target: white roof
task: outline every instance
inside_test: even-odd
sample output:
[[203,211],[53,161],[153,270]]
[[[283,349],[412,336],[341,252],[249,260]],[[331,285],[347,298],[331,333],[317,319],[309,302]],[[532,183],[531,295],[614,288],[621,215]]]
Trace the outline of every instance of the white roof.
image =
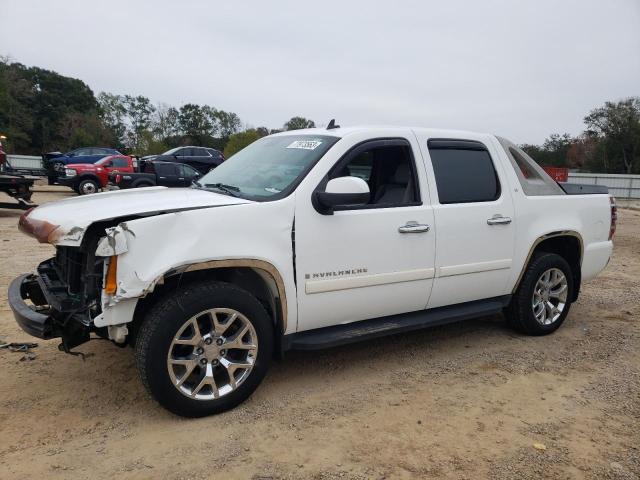
[[430,137],[447,138],[473,138],[491,136],[487,133],[460,130],[416,127],[365,125],[360,126],[353,126],[336,128],[328,130],[325,128],[314,128],[294,130],[282,132],[275,134],[279,136],[292,135],[320,135],[340,137],[345,137],[352,134],[361,133],[368,131],[375,131],[377,135],[382,131],[390,132],[389,134],[405,134],[412,132]]

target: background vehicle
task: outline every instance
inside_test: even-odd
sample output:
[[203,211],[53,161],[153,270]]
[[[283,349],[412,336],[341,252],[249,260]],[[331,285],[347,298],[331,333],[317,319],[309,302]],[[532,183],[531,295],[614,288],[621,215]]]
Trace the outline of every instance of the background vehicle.
[[145,157],[141,160],[145,161],[156,160],[166,162],[175,162],[188,165],[194,168],[203,174],[220,165],[225,159],[222,153],[216,149],[203,147],[191,146],[184,146],[172,149],[160,155]]
[[126,173],[123,171],[109,173],[109,180],[110,184],[121,189],[155,186],[178,187],[187,187],[191,185],[193,181],[200,177],[201,173],[187,165],[176,163],[157,161],[153,161],[145,163],[145,172],[139,173]]
[[3,172],[7,158],[0,141],[0,190],[18,201],[18,204],[12,203],[0,202],[0,208],[19,209],[27,209],[36,206],[30,202],[32,194],[32,188],[34,180],[26,178],[21,175],[10,174]]
[[47,172],[49,184],[55,184],[59,176],[63,175],[65,166],[74,163],[80,163],[87,164],[94,163],[106,156],[111,155],[123,155],[115,149],[100,147],[82,147],[63,154],[59,152],[51,152],[43,155],[43,164]]
[[124,172],[131,173],[135,171],[133,159],[131,157],[123,155],[110,155],[103,158],[94,163],[82,164],[68,164],[64,170],[64,176],[58,177],[58,183],[70,187],[81,195],[96,193],[100,188],[104,188],[108,185],[109,179],[109,174],[113,172]]
[[[139,375],[150,393],[167,409],[183,416],[200,416],[220,412],[238,405],[255,390],[265,375],[272,357],[290,349],[315,349],[503,312],[512,328],[527,335],[549,335],[563,323],[584,282],[594,278],[607,264],[612,253],[617,207],[604,186],[558,185],[516,145],[494,135],[434,129],[387,127],[337,128],[332,121],[327,130],[313,129],[285,132],[259,139],[198,181],[202,188],[114,192],[42,206],[21,217],[21,230],[56,246],[56,256],[38,265],[36,274],[23,274],[11,283],[8,298],[16,320],[25,331],[41,338],[61,338],[65,352],[89,340],[92,330],[118,343],[135,345]],[[25,298],[47,309],[38,313],[27,306]]]

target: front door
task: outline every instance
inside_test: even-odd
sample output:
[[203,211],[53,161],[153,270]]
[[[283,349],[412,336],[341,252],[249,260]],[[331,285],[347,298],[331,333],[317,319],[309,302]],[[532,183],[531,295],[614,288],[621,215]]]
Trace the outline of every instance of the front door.
[[322,190],[329,179],[346,176],[358,176],[368,183],[371,194],[369,203],[362,206],[340,207],[331,215],[322,214],[315,210],[308,195],[296,196],[295,232],[296,274],[298,298],[298,327],[299,331],[425,309],[433,282],[435,245],[434,219],[425,180],[424,168],[415,161],[417,149],[414,141],[401,138],[369,141],[354,148],[333,166],[318,188]]

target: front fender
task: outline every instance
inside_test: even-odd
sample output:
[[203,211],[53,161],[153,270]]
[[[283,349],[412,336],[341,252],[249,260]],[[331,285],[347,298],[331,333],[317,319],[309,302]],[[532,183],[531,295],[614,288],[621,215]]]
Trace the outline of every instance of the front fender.
[[107,236],[99,243],[96,253],[101,256],[117,255],[117,289],[115,295],[103,297],[103,311],[111,308],[122,301],[144,297],[169,273],[188,270],[190,266],[214,262],[253,261],[272,266],[281,279],[286,299],[286,327],[295,329],[297,315],[293,265],[292,232],[294,212],[293,196],[278,201],[258,203],[231,205],[218,208],[183,211],[129,221],[110,230]]

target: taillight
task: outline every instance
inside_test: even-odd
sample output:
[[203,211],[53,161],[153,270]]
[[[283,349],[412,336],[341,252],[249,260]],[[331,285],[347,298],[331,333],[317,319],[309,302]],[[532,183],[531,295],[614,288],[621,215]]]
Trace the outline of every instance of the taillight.
[[611,196],[609,197],[610,201],[611,221],[610,225],[609,238],[610,241],[612,239],[614,235],[616,230],[617,216],[617,208],[616,204],[615,197]]
[[122,176],[119,174],[118,173],[115,177],[115,183],[120,183],[122,179]]

